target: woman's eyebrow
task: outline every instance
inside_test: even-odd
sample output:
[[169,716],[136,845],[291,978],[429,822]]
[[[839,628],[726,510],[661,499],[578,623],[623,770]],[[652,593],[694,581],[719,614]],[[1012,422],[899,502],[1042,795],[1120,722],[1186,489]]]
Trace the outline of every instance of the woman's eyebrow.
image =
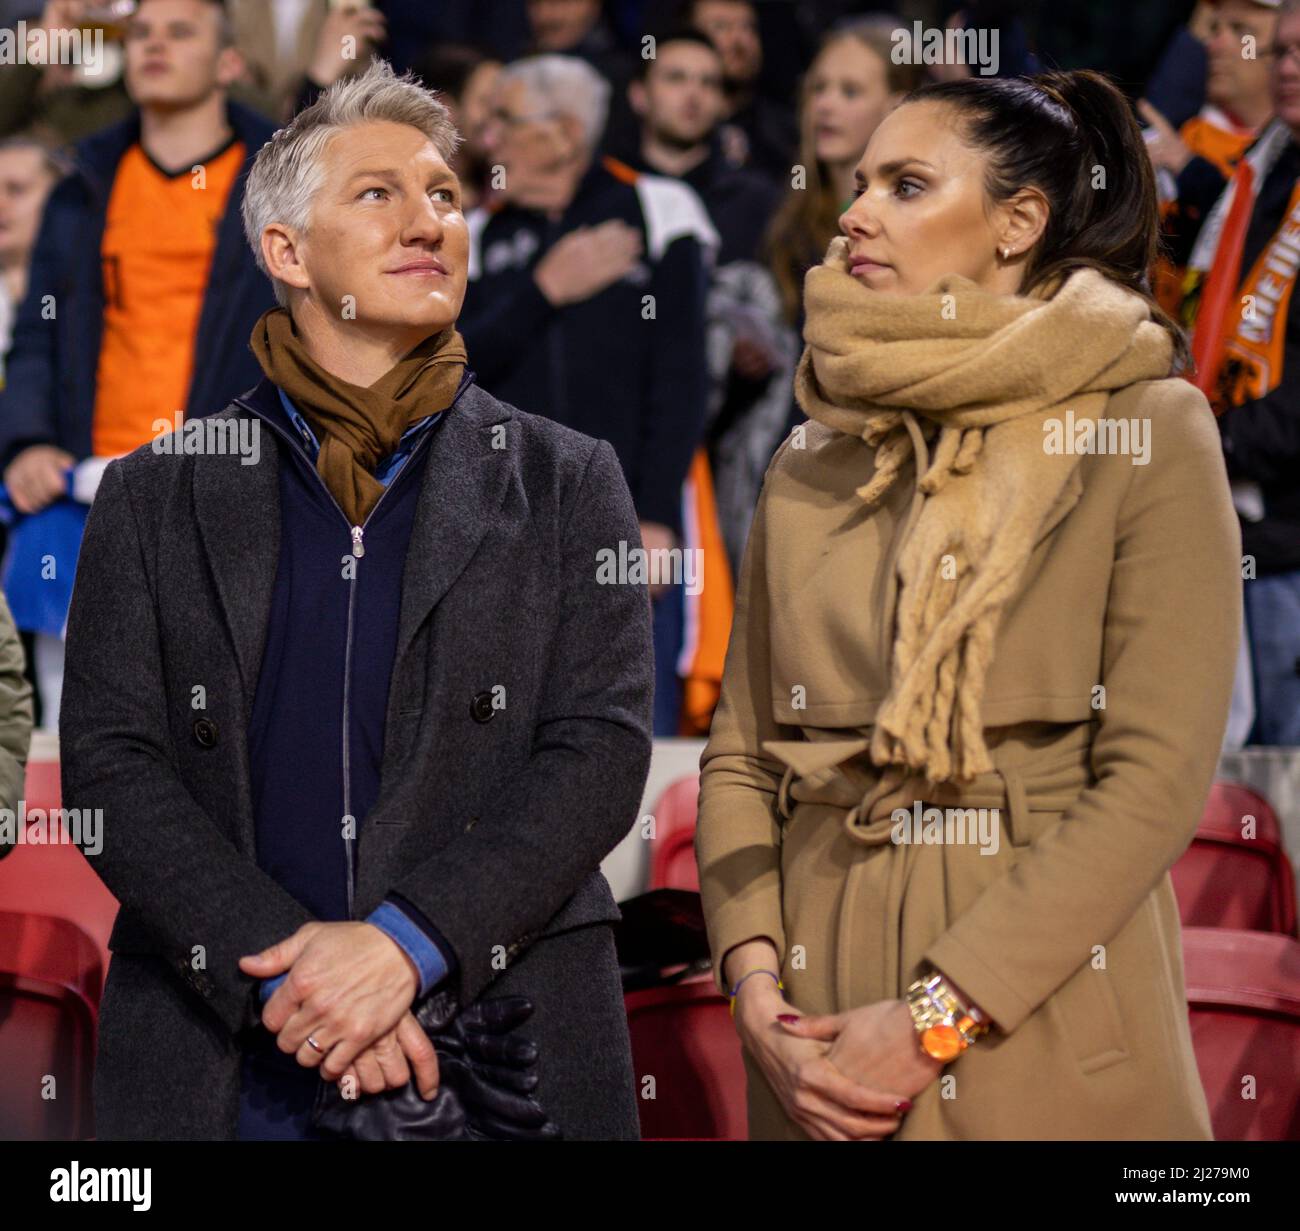
[[909,165],[914,164],[934,170],[933,165],[922,159],[914,157],[907,157],[880,164],[878,173],[885,175],[893,174]]

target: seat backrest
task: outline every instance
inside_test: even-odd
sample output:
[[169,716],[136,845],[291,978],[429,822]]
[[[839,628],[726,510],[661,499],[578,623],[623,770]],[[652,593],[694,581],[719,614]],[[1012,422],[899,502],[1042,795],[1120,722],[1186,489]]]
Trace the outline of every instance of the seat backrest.
[[[1170,869],[1183,925],[1279,932],[1296,936],[1295,876],[1284,847],[1278,820],[1267,800],[1238,783],[1216,782],[1212,787],[1200,825],[1188,850]],[[1253,820],[1253,837],[1243,834],[1246,820]]]
[[694,835],[698,808],[699,774],[691,774],[671,783],[660,795],[654,806],[655,838],[652,845],[648,889],[675,888],[698,890],[699,886],[694,854]]
[[80,1140],[92,1134],[92,1084],[97,1016],[96,1004],[103,976],[98,947],[75,923],[55,917],[0,911],[0,1082],[0,1140]]
[[1300,941],[1280,934],[1226,929],[1188,927],[1183,929],[1184,965],[1193,1044],[1217,1140],[1300,1140]]
[[680,889],[699,892],[698,864],[696,859],[693,832],[679,831],[667,839],[660,839],[655,849],[655,858],[652,864],[652,882],[650,889],[661,888]]
[[742,1140],[747,1139],[746,1077],[739,1044],[726,999],[718,993],[710,979],[628,993],[626,1001],[643,1139],[709,1139]]
[[[71,921],[92,938],[100,950],[101,967],[106,973],[110,959],[108,942],[119,905],[80,849],[68,841],[60,840],[42,844],[19,844],[0,860],[0,905],[4,910],[55,916]],[[25,800],[28,811],[39,809],[47,816],[50,809],[61,807],[58,761],[28,762]]]

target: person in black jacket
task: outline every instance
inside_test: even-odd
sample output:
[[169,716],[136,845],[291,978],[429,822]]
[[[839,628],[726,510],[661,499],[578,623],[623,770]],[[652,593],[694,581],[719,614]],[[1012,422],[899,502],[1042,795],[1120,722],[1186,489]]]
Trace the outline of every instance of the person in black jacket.
[[[609,103],[610,87],[590,65],[573,57],[546,55],[518,60],[501,71],[483,141],[497,174],[496,194],[470,214],[469,286],[460,325],[481,383],[495,395],[611,443],[621,463],[635,502],[645,548],[652,552],[676,549],[682,532],[681,488],[702,435],[709,390],[705,337],[708,272],[717,244],[716,233],[696,193],[677,181],[637,172],[617,159],[596,154]],[[656,732],[675,735],[673,661],[681,631],[671,588],[651,583],[656,602]]]
[[[333,85],[263,148],[247,181],[244,228],[280,299],[232,349],[252,348],[266,377],[198,426],[265,443],[245,455],[143,448],[109,464],[88,521],[69,622],[62,752],[63,797],[103,808],[103,850],[86,854],[121,903],[100,1013],[94,1115],[99,1139],[312,1139],[343,1131],[400,1101],[406,1113],[388,1135],[420,1138],[453,1099],[477,1136],[637,1137],[636,1093],[611,923],[620,915],[598,865],[634,822],[649,763],[652,671],[649,603],[644,582],[604,583],[599,560],[639,541],[631,497],[610,446],[506,404],[476,386],[456,323],[464,295],[469,242],[457,179],[447,163],[459,139],[445,105],[382,61]],[[499,1063],[532,1071],[465,1077],[477,1043],[438,1057],[424,1011],[433,1002],[475,1025],[527,1018],[510,1039],[491,1029]],[[341,1130],[316,1113],[321,1099],[348,1122]]]
[[471,216],[470,284],[460,325],[483,386],[570,426],[611,441],[623,466],[643,525],[680,530],[679,490],[698,440],[708,385],[702,337],[707,276],[704,244],[713,233],[695,195],[662,178],[638,175],[621,162],[593,156],[610,91],[582,60],[538,55],[507,65],[498,80],[497,99],[483,140],[504,172],[503,191]]
[[[1268,392],[1225,409],[1217,420],[1240,518],[1243,543],[1246,612],[1253,669],[1255,720],[1249,736],[1250,743],[1289,747],[1300,745],[1300,313],[1293,302],[1286,316],[1282,343],[1284,359],[1280,379]],[[1293,104],[1281,118],[1291,128],[1291,137],[1261,188],[1247,233],[1240,267],[1244,278],[1286,224],[1300,177],[1300,108]],[[1300,33],[1300,14],[1292,13],[1289,23],[1293,38]],[[1300,68],[1287,68],[1300,86]]]
[[[1244,309],[1230,312],[1220,345],[1206,353],[1221,375],[1211,393],[1242,529],[1246,616],[1250,645],[1255,716],[1248,742],[1284,746],[1300,745],[1300,317],[1291,294],[1300,260],[1295,240],[1300,204],[1300,0],[1283,0],[1272,42],[1259,50],[1270,64],[1275,116],[1243,157],[1251,167],[1255,196],[1241,243],[1238,293]],[[1198,308],[1211,269],[1224,266],[1231,258],[1226,193],[1206,214],[1199,232],[1186,225],[1171,229],[1171,256],[1177,264],[1189,264],[1194,275],[1183,313],[1201,330],[1207,327]],[[1238,165],[1232,191],[1241,191],[1243,168]]]
[[641,121],[638,156],[631,161],[637,169],[679,180],[699,195],[721,239],[709,294],[709,353],[712,384],[706,436],[719,523],[734,577],[739,575],[743,551],[763,475],[785,431],[797,347],[795,335],[784,323],[780,294],[774,278],[760,258],[762,240],[781,197],[777,183],[755,168],[735,165],[723,152],[719,129],[725,106],[722,57],[705,34],[686,26],[657,36],[654,56],[643,61],[628,93],[631,105]]
[[726,118],[722,133],[728,156],[742,165],[755,167],[783,181],[789,176],[798,149],[799,135],[794,110],[787,102],[768,96],[759,86],[765,56],[756,8],[750,0],[686,0],[678,11],[677,20],[701,30],[718,48],[724,62],[724,83],[727,97]]

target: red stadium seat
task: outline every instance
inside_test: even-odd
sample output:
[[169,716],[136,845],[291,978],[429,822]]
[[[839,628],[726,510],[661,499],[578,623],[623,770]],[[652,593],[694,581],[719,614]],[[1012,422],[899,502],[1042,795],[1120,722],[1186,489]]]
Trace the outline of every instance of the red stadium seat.
[[97,1001],[104,974],[97,944],[69,920],[42,915],[0,911],[0,1094],[0,1140],[79,1140],[92,1134],[91,1086],[96,1043]]
[[1210,1110],[1216,1140],[1300,1140],[1300,940],[1274,933],[1193,927],[1183,929],[1184,962],[1193,1043]]
[[27,766],[25,780],[26,799],[29,807],[47,808],[60,806],[61,794],[60,766],[58,760],[31,760]]
[[678,780],[663,791],[654,807],[655,837],[652,848],[649,889],[670,888],[699,891],[698,871],[694,850],[694,836],[698,804],[699,774],[692,774]]
[[[1187,851],[1173,866],[1171,875],[1184,926],[1242,929],[1296,935],[1295,875],[1284,848],[1277,818],[1267,800],[1240,784],[1218,781],[1213,785],[1199,829]],[[1255,837],[1242,836],[1243,818],[1254,817]]]
[[[79,848],[69,842],[57,842],[46,845],[19,845],[0,860],[0,906],[9,911],[48,915],[71,921],[92,938],[100,952],[100,969],[106,974],[110,960],[108,941],[119,905],[113,894],[107,889]],[[58,761],[33,761],[27,767],[25,794],[28,810],[57,808],[61,805]],[[98,1003],[100,987],[94,988],[94,1000]]]
[[704,1139],[743,1140],[747,1138],[746,1079],[740,1048],[725,998],[718,993],[710,979],[628,993],[626,1000],[643,1140]]

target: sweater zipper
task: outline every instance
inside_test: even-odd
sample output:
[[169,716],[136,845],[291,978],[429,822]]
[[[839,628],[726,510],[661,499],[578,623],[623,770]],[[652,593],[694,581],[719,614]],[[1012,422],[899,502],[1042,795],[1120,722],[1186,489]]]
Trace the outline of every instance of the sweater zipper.
[[347,825],[345,836],[348,917],[352,920],[354,912],[354,840],[350,832],[357,826],[351,807],[350,751],[350,702],[356,589],[359,567],[356,563],[364,554],[364,526],[353,525],[350,529],[351,547],[354,563],[349,589],[345,649],[341,739],[342,745],[343,807]]
[[[355,824],[351,809],[350,744],[350,706],[352,649],[354,636],[356,584],[360,566],[354,565],[353,575],[350,580],[346,629],[342,715],[343,814]],[[424,434],[415,448],[392,477],[362,525],[352,524],[315,468],[309,462],[309,468],[332,505],[338,512],[349,532],[349,545],[352,556],[359,561],[365,554],[364,539],[365,529],[387,496],[430,439],[432,426]],[[353,919],[355,887],[354,856],[354,838],[345,833],[344,841],[346,861],[348,919]],[[238,398],[234,402],[256,416],[308,460],[298,444],[286,433]]]

